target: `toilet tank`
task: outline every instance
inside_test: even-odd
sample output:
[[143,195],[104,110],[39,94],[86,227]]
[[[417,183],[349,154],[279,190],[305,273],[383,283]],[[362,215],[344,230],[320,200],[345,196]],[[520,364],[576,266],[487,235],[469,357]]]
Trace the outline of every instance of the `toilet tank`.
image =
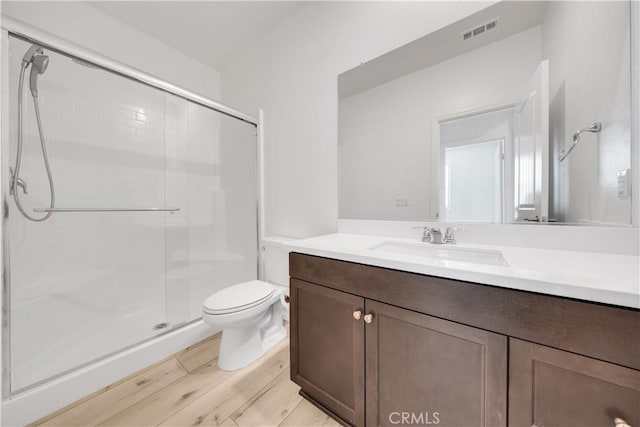
[[[263,239],[261,247],[262,253],[262,280],[284,287],[286,289],[284,293],[289,296],[289,251],[285,243],[295,240],[295,239],[283,237],[270,237]],[[289,316],[288,303],[284,301],[283,296],[283,303],[286,309],[283,317],[285,321],[289,321]]]
[[285,244],[296,239],[281,237],[270,237],[263,239],[262,245],[262,267],[263,276],[262,280],[278,285],[289,288],[289,259],[288,261],[289,251]]

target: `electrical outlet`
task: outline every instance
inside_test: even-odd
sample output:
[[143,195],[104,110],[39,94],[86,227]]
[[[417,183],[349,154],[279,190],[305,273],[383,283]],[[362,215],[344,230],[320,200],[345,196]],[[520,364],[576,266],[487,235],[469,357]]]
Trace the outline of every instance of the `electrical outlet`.
[[618,172],[617,182],[617,186],[618,198],[622,200],[630,199],[630,188],[631,184],[630,175],[631,172],[630,169],[625,169]]
[[397,198],[396,201],[396,207],[405,208],[405,207],[409,207],[409,202],[407,198]]

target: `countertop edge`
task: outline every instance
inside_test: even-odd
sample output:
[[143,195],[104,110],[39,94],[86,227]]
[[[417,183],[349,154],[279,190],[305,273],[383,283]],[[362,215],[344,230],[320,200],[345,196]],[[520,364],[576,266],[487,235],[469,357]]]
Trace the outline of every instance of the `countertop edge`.
[[580,300],[582,301],[609,305],[640,310],[640,293],[636,294],[596,288],[549,282],[519,277],[514,277],[443,267],[430,266],[409,262],[404,262],[388,259],[366,256],[329,249],[310,248],[292,243],[286,245],[287,249],[292,252],[334,259],[413,273],[445,278],[484,285],[496,286],[504,288]]

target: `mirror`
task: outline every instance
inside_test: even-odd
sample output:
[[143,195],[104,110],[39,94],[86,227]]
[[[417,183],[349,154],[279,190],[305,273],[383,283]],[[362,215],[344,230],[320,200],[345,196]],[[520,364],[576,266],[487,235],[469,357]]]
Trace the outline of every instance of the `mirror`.
[[544,222],[595,225],[630,225],[631,217],[631,25],[630,2],[504,1],[339,75],[339,218],[356,219],[514,223]]

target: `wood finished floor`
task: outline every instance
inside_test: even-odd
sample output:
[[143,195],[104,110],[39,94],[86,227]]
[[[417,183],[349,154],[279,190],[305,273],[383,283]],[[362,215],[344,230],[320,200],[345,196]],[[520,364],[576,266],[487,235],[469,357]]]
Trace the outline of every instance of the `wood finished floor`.
[[231,372],[222,371],[217,366],[217,358],[221,338],[219,334],[192,346],[159,363],[122,380],[33,424],[33,426],[214,426],[236,427],[251,426],[340,426],[336,422],[299,395],[299,387],[289,380],[289,354],[288,339],[282,342],[249,367]]

